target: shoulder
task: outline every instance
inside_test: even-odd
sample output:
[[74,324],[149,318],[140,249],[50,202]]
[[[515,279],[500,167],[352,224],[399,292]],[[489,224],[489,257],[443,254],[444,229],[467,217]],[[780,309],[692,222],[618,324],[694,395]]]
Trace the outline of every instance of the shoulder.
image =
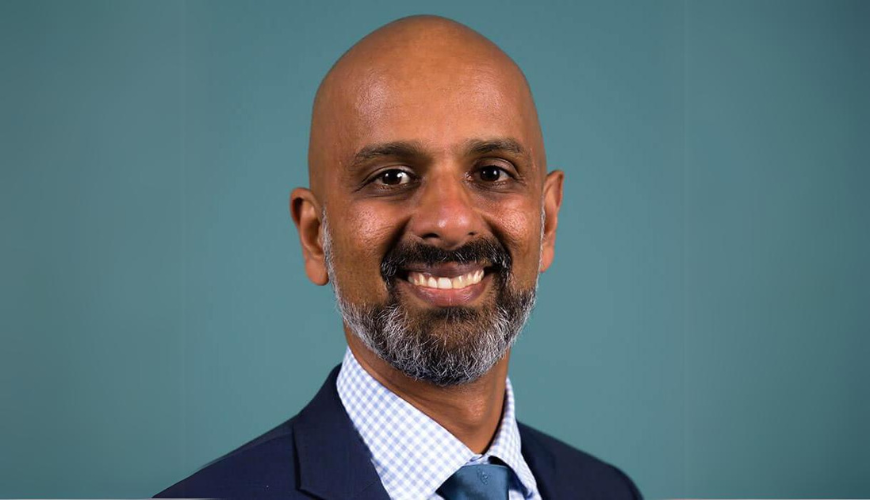
[[598,498],[640,500],[642,496],[632,480],[618,468],[553,437],[522,423],[518,423],[521,436],[523,454],[539,483],[541,490],[550,493],[544,497],[570,498],[582,493],[583,498]]
[[279,497],[286,498],[289,492],[296,492],[296,461],[293,430],[294,417],[259,437],[205,466],[191,476],[168,488],[155,496],[157,498],[187,498],[194,497],[247,498],[253,497],[262,498]]
[[316,395],[300,413],[275,428],[204,467],[192,475],[158,494],[158,498],[280,498],[288,499],[307,498],[335,490],[343,493],[347,488],[336,487],[336,483],[352,481],[355,488],[366,488],[377,476],[367,457],[361,440],[356,437],[355,431],[341,403],[336,390],[336,381],[339,367],[335,367]]

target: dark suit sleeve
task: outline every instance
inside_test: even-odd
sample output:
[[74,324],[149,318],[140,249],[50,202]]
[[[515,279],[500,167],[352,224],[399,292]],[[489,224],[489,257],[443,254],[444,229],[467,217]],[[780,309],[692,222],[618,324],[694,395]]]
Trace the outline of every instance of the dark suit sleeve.
[[636,485],[622,470],[551,436],[523,424],[519,423],[524,456],[537,480],[539,490],[544,499],[568,500],[577,499],[622,500],[639,500],[643,498]]
[[636,500],[643,500],[643,497],[639,490],[632,480],[620,469],[616,467],[611,465],[611,466],[616,472],[624,481],[626,486],[631,493],[632,497]]
[[157,494],[154,498],[188,498],[259,499],[280,498],[285,499],[308,498],[297,490],[295,471],[296,466],[293,441],[288,422],[227,455],[209,464],[189,477]]

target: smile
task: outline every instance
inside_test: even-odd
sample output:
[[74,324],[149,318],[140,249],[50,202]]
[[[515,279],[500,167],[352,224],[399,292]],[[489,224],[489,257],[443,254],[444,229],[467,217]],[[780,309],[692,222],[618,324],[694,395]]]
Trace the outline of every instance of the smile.
[[459,276],[453,277],[434,276],[430,274],[419,272],[408,272],[408,281],[414,285],[422,287],[438,289],[462,289],[480,283],[484,276],[484,271],[480,269]]
[[403,289],[418,300],[429,306],[443,307],[462,306],[470,306],[483,294],[491,280],[490,274],[482,264],[468,264],[446,263],[430,266],[412,266],[406,269],[398,281],[400,289]]

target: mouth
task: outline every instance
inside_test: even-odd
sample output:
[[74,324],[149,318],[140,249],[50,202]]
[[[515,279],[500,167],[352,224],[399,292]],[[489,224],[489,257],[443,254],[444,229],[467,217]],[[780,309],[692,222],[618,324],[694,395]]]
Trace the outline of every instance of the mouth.
[[445,307],[472,305],[479,296],[485,291],[492,279],[493,268],[478,264],[462,264],[449,263],[431,266],[411,266],[403,270],[397,275],[399,287],[428,306]]

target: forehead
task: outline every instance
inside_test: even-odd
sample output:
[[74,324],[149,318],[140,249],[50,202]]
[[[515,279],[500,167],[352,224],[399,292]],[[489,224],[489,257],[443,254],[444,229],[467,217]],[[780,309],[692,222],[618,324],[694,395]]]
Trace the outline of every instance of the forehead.
[[523,78],[491,65],[429,59],[402,64],[388,69],[367,72],[347,86],[349,91],[340,122],[343,126],[343,159],[369,144],[399,141],[416,141],[434,150],[453,150],[467,143],[469,139],[481,137],[513,137],[522,142],[529,142],[537,125],[530,97],[518,77]]

